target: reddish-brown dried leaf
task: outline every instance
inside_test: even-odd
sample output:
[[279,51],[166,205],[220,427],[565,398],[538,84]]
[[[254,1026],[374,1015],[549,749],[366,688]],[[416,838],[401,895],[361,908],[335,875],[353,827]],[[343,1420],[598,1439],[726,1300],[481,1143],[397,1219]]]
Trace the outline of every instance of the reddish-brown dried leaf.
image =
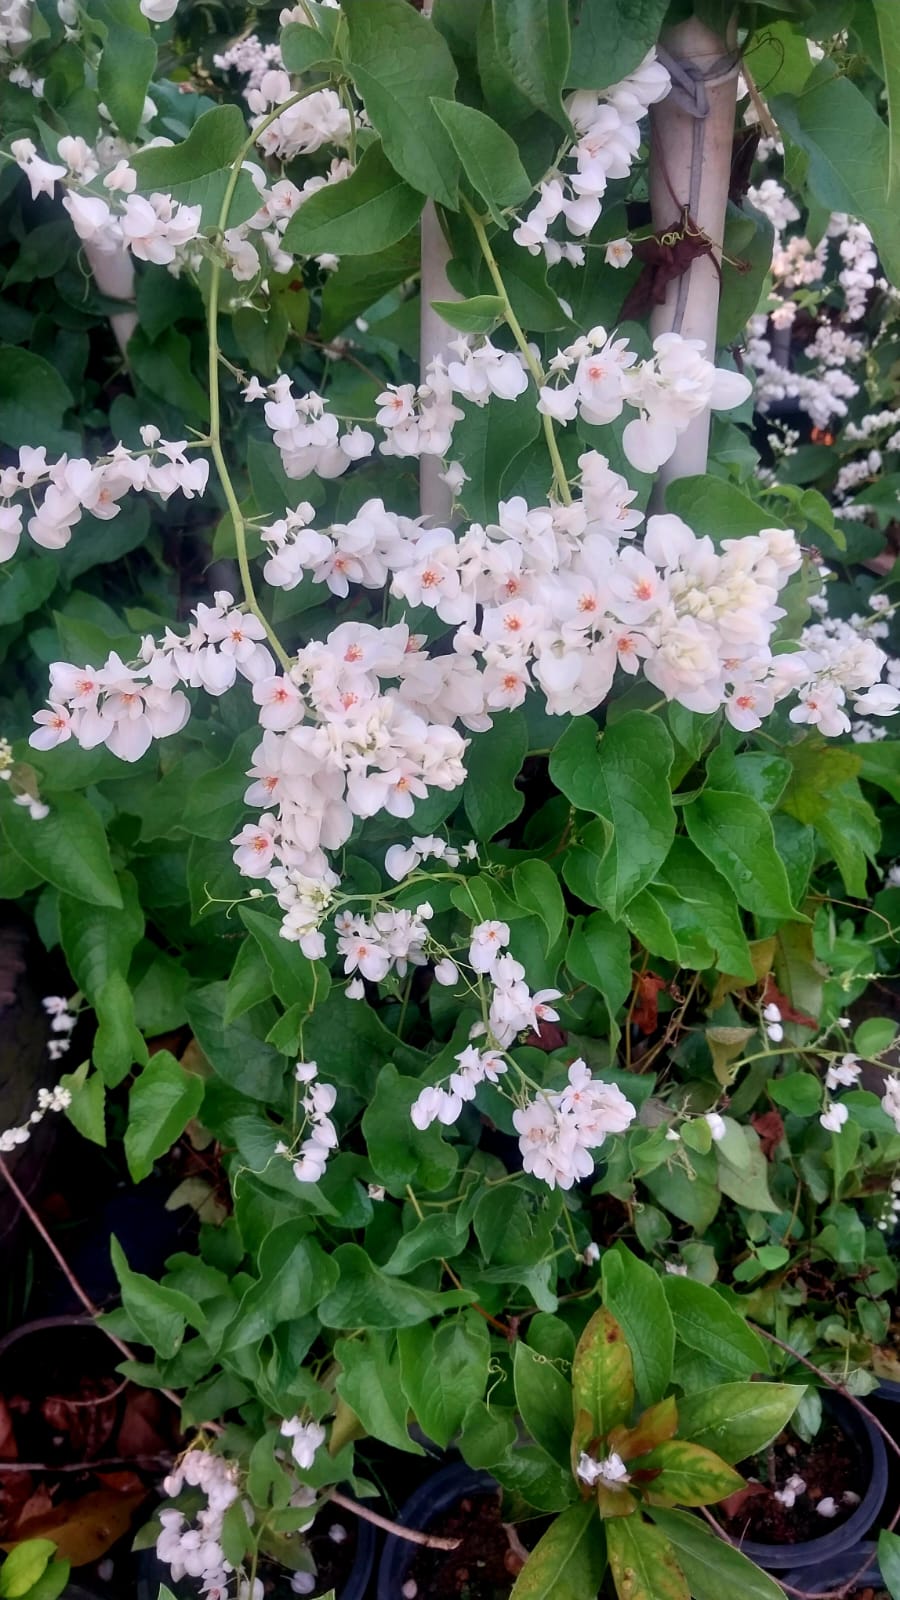
[[798,1024],[814,1030],[818,1029],[818,1021],[808,1014],[795,1009],[789,999],[778,988],[773,978],[769,976],[767,980],[763,995],[763,1005],[776,1004],[781,1014],[782,1020]]
[[784,1135],[784,1123],[780,1114],[774,1109],[767,1112],[758,1114],[751,1118],[752,1125],[759,1136],[762,1152],[767,1160],[772,1160],[774,1152]]
[[636,974],[635,983],[636,1000],[632,1012],[632,1020],[642,1033],[649,1036],[656,1030],[658,1023],[658,994],[667,988],[667,981],[653,973]]

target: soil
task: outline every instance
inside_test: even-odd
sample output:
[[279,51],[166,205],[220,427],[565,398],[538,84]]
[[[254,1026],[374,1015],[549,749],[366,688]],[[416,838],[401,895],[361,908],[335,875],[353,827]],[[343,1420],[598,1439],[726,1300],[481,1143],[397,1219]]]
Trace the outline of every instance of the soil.
[[[463,1497],[458,1503],[429,1524],[429,1533],[462,1540],[459,1547],[451,1552],[426,1548],[417,1551],[406,1581],[415,1581],[418,1600],[506,1600],[523,1565],[527,1552],[520,1549],[517,1534],[502,1524],[500,1492]],[[529,1530],[534,1536],[525,1543],[536,1543],[544,1524]]]
[[[358,1524],[353,1516],[327,1507],[315,1526],[304,1536],[316,1562],[317,1580],[312,1596],[327,1595],[332,1589],[339,1597],[352,1569],[356,1557]],[[335,1542],[329,1532],[338,1527],[347,1535],[341,1542]],[[287,1593],[281,1574],[281,1585],[275,1587],[275,1594]]]
[[[846,1503],[841,1499],[845,1491],[857,1496],[864,1482],[864,1466],[860,1449],[835,1423],[826,1421],[810,1445],[785,1432],[770,1447],[763,1462],[757,1456],[738,1464],[737,1470],[748,1480],[746,1487],[729,1497],[716,1508],[717,1519],[734,1539],[786,1545],[818,1539],[847,1520],[859,1503],[856,1497]],[[794,1474],[803,1478],[807,1487],[788,1508],[775,1499],[774,1489],[782,1488]],[[835,1517],[824,1518],[815,1510],[819,1500],[831,1496],[839,1506]]]

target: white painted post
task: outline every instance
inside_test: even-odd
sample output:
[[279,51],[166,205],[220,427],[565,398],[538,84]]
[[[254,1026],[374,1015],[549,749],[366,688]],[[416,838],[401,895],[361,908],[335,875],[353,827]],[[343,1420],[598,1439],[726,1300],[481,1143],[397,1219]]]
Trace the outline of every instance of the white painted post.
[[[660,56],[673,75],[671,94],[651,108],[650,195],[653,226],[658,233],[679,221],[681,207],[686,205],[699,228],[713,241],[716,259],[720,259],[730,175],[739,58],[733,46],[695,17],[665,31],[660,42]],[[706,254],[694,260],[685,274],[669,283],[664,303],[652,309],[651,324],[652,337],[671,330],[704,342],[706,357],[714,360],[720,284],[715,264]],[[710,417],[707,409],[680,434],[674,456],[660,468],[656,494],[672,479],[706,471]]]
[[[423,376],[430,361],[437,356],[449,357],[448,341],[458,335],[432,308],[431,301],[459,299],[459,295],[452,287],[446,275],[446,267],[450,254],[433,201],[427,200],[421,218],[420,341],[420,371]],[[441,457],[422,454],[419,469],[421,514],[429,518],[434,525],[446,525],[449,521],[452,509],[452,492],[440,477],[443,466]]]

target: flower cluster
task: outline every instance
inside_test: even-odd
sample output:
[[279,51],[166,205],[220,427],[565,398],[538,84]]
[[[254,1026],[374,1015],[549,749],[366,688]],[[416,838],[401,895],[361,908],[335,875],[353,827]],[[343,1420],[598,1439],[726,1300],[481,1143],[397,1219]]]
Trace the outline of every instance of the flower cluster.
[[[59,1084],[51,1089],[43,1088],[38,1090],[37,1105],[30,1114],[26,1123],[0,1131],[0,1155],[10,1154],[17,1147],[27,1142],[33,1130],[49,1112],[57,1113],[65,1111],[71,1103],[71,1092]],[[62,1045],[61,1053],[69,1047],[67,1038]],[[60,1002],[64,1008],[66,1001]],[[74,1017],[71,1025],[74,1026]]]
[[[347,144],[351,131],[350,114],[334,89],[323,88],[290,106],[260,134],[257,144],[264,154],[288,162],[300,155],[309,155],[328,143]],[[290,77],[283,69],[275,68],[263,73],[257,85],[245,91],[245,98],[252,114],[251,127],[255,130],[265,120],[274,108],[290,100],[292,92]]]
[[[75,1003],[59,996],[45,996],[42,1001],[42,1006],[49,1019],[51,1032],[55,1036],[48,1041],[47,1049],[50,1060],[56,1062],[69,1052],[71,1045],[71,1036],[77,1021],[77,1012],[74,1008]],[[51,1104],[50,1109],[64,1109],[69,1102],[67,1097],[62,1105]],[[59,1090],[59,1095],[65,1095],[67,1091]]]
[[[319,1182],[323,1176],[329,1155],[337,1147],[338,1135],[329,1115],[336,1101],[336,1091],[333,1086],[316,1081],[318,1073],[318,1063],[298,1061],[295,1066],[295,1081],[307,1087],[301,1103],[305,1118],[304,1131],[311,1130],[303,1141],[293,1165],[294,1175],[298,1182]],[[279,1144],[276,1148],[276,1155],[288,1154],[287,1147]]]
[[147,451],[135,454],[120,444],[97,462],[65,456],[48,463],[45,447],[21,446],[18,452],[18,465],[0,468],[0,562],[12,558],[19,545],[23,524],[23,507],[15,497],[25,495],[34,510],[27,523],[27,531],[34,542],[46,549],[59,550],[69,543],[74,528],[85,512],[103,521],[114,519],[127,492],[134,490],[157,494],[164,503],[177,491],[189,499],[204,492],[210,471],[207,459],[187,457],[187,441],[163,441],[157,428],[148,425],[140,431]]
[[580,90],[568,97],[565,106],[578,138],[565,153],[565,168],[551,170],[540,185],[538,201],[515,229],[513,239],[533,254],[543,253],[551,265],[563,259],[582,266],[584,259],[583,247],[551,238],[549,229],[561,216],[571,237],[578,239],[589,235],[601,215],[601,203],[610,179],[628,178],[641,144],[640,124],[650,106],[669,94],[670,76],[651,50],[637,69],[622,81],[600,91]]
[[[165,1478],[162,1488],[169,1497],[176,1497],[187,1486],[200,1490],[206,1499],[206,1504],[191,1521],[175,1507],[164,1508],[159,1514],[161,1529],[156,1545],[158,1559],[170,1567],[173,1581],[177,1582],[185,1576],[201,1579],[200,1592],[209,1600],[225,1600],[234,1567],[225,1557],[222,1545],[223,1520],[228,1509],[238,1498],[240,1490],[234,1463],[201,1448],[187,1450],[174,1471]],[[246,1585],[243,1600],[261,1600],[261,1593],[251,1595]]]
[[603,425],[618,419],[627,403],[638,410],[640,415],[625,426],[622,443],[629,462],[640,471],[653,474],[674,452],[679,434],[705,409],[728,410],[740,405],[752,393],[752,384],[741,374],[718,368],[704,357],[704,341],[687,339],[671,331],[655,338],[653,358],[639,363],[626,343],[598,326],[559,352],[551,363],[551,372],[562,374],[575,369],[571,380],[557,386],[545,385],[540,390],[539,410],[565,423],[579,416],[588,424]]

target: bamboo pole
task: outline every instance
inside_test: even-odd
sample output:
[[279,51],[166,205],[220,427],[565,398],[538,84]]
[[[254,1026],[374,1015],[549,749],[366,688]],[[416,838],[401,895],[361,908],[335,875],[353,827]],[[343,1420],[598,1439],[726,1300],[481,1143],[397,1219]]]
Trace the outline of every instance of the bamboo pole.
[[[681,207],[687,207],[694,221],[713,243],[716,261],[720,261],[729,184],[737,87],[738,59],[734,46],[695,17],[667,29],[661,36],[659,54],[674,80],[669,96],[651,108],[650,197],[653,226],[658,233],[679,222]],[[664,302],[653,309],[650,326],[653,337],[671,330],[704,342],[706,358],[714,360],[720,286],[719,273],[712,259],[707,254],[694,260],[685,274],[669,283]],[[674,455],[660,470],[656,493],[660,494],[669,480],[706,470],[711,415],[707,409],[679,437]]]

